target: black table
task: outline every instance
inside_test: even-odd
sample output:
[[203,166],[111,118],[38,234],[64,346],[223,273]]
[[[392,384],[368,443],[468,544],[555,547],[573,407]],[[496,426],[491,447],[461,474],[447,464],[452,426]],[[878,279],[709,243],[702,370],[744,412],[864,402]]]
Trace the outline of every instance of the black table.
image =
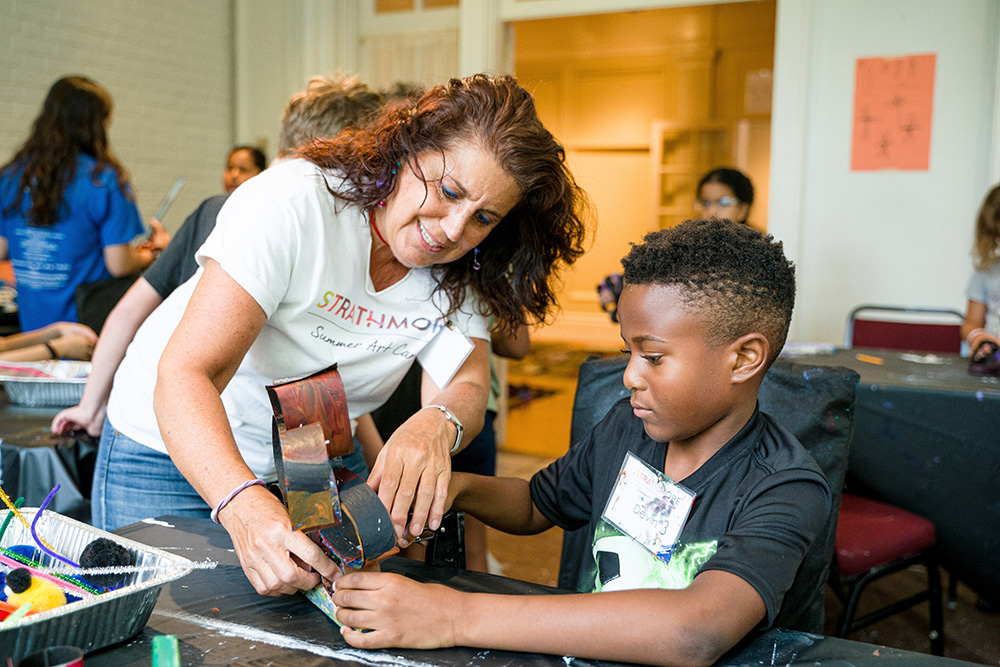
[[68,438],[58,439],[58,444],[50,444],[44,441],[31,442],[28,435],[50,426],[53,417],[62,408],[50,407],[27,407],[9,403],[5,391],[0,389],[0,482],[11,500],[23,495],[26,507],[39,507],[56,483],[60,484],[60,489],[48,507],[54,511],[87,522],[90,518],[90,490],[97,448],[94,443]]
[[846,366],[860,373],[847,483],[850,491],[888,502],[930,519],[935,525],[944,566],[988,600],[1000,603],[1000,378],[976,376],[967,372],[968,360],[955,355],[927,355],[895,351],[858,348],[791,358],[807,363]]
[[[86,655],[87,667],[134,667],[150,665],[152,640],[159,634],[177,635],[183,665],[292,665],[310,667],[334,665],[405,665],[409,667],[460,665],[503,665],[557,667],[568,665],[608,664],[549,655],[460,648],[433,650],[393,650],[365,651],[352,648],[342,641],[335,625],[302,596],[259,597],[244,576],[225,530],[207,520],[163,517],[123,528],[115,532],[128,538],[177,553],[195,561],[213,560],[219,564],[213,569],[197,569],[185,577],[165,586],[144,630],[135,639]],[[853,665],[857,666],[912,665],[928,667],[969,664],[964,662],[798,632],[770,631],[719,664],[732,665]],[[383,561],[383,569],[404,574],[417,580],[439,582],[461,590],[515,594],[567,594],[560,590],[496,576],[447,568],[428,567],[422,563],[395,557]]]

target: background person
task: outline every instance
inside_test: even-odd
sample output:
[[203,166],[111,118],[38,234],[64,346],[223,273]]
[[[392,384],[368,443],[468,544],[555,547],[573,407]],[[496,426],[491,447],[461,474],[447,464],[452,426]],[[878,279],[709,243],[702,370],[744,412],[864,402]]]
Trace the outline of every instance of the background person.
[[[162,256],[134,283],[110,313],[95,351],[91,370],[79,404],[61,411],[54,417],[51,427],[54,434],[83,429],[96,438],[100,435],[115,374],[138,329],[150,314],[181,284],[193,276],[198,267],[195,254],[216,225],[216,219],[227,198],[227,194],[207,198],[185,221]],[[282,156],[288,156],[290,143],[298,138],[334,135],[344,128],[357,125],[379,106],[381,97],[355,78],[335,80],[317,76],[312,78],[307,89],[293,96],[286,105],[282,115],[280,141]]]
[[701,217],[708,219],[713,218],[728,219],[734,222],[746,224],[754,197],[754,189],[751,181],[745,174],[734,168],[722,167],[711,170],[703,176],[698,185],[695,207]]
[[372,90],[355,77],[343,76],[333,77],[315,76],[310,78],[305,89],[290,98],[284,107],[276,159],[291,157],[294,152],[318,138],[334,137],[345,127],[362,126],[385,102],[385,96]]
[[0,338],[0,361],[16,362],[39,361],[51,359],[90,360],[97,338],[93,330],[83,324],[67,322],[58,322],[34,331],[19,333]]
[[267,166],[266,156],[261,150],[253,146],[246,145],[234,147],[228,156],[226,166],[223,173],[223,183],[225,192],[230,193],[248,179],[261,173]]
[[[750,208],[753,202],[754,190],[752,183],[747,176],[735,168],[721,167],[707,172],[700,180],[696,189],[695,209],[701,217],[708,219],[715,218],[726,219],[743,224],[747,224]],[[601,309],[608,314],[613,322],[618,323],[617,306],[624,284],[622,274],[614,273],[606,277],[596,287]]]
[[17,283],[20,327],[27,332],[57,321],[78,321],[73,291],[80,284],[137,273],[150,264],[158,251],[166,247],[170,237],[157,222],[151,221],[153,231],[148,244],[138,247],[130,243],[145,232],[124,169],[109,149],[107,135],[112,109],[110,93],[84,76],[67,76],[56,81],[50,89],[28,139],[0,171],[0,261],[11,258]]
[[973,360],[982,361],[995,354],[996,348],[988,345],[979,350],[985,342],[1000,347],[1000,261],[1000,185],[992,188],[985,197],[977,216],[972,253],[974,270],[967,286],[967,310],[961,329],[962,336],[967,340]]
[[138,331],[114,380],[95,473],[93,513],[122,518],[175,512],[177,504],[191,502],[184,510],[204,516],[212,506],[233,540],[247,577],[260,593],[277,594],[311,588],[337,568],[306,535],[293,531],[282,503],[256,482],[274,478],[270,403],[263,387],[278,378],[302,376],[337,362],[352,418],[366,415],[388,397],[421,350],[451,321],[457,331],[473,339],[473,350],[444,389],[428,387],[429,405],[400,426],[380,453],[369,481],[388,508],[401,543],[440,522],[450,470],[450,453],[468,442],[481,427],[488,388],[486,312],[508,327],[544,317],[556,303],[552,284],[557,268],[582,254],[584,198],[567,170],[564,151],[537,118],[530,95],[511,78],[478,75],[433,88],[417,101],[385,108],[371,124],[306,146],[300,158],[279,163],[237,189],[222,208],[217,226],[199,252],[200,272],[172,293]]

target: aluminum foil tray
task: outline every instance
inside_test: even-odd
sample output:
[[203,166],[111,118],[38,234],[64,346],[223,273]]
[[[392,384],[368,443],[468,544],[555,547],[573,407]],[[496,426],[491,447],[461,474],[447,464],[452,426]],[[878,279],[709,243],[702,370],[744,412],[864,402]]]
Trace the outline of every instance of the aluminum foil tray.
[[12,403],[28,406],[48,406],[65,407],[77,405],[81,399],[84,387],[91,368],[90,362],[63,360],[49,360],[38,362],[0,362],[0,382],[4,385],[8,398]]
[[[50,646],[64,645],[75,646],[89,652],[130,638],[140,632],[145,625],[159,596],[162,586],[187,574],[194,569],[194,564],[186,558],[115,535],[53,512],[45,511],[36,525],[36,531],[56,552],[77,563],[85,547],[97,537],[109,538],[136,553],[136,572],[129,573],[126,582],[117,589],[43,612],[26,616],[13,623],[0,623],[0,661],[5,662],[8,657],[15,664],[23,657]],[[29,530],[14,516],[0,542],[5,547],[20,544],[35,544]],[[56,559],[44,555],[43,566],[63,569],[68,567]],[[30,525],[37,510],[21,508],[21,513]],[[7,510],[0,513],[0,522],[7,516]]]

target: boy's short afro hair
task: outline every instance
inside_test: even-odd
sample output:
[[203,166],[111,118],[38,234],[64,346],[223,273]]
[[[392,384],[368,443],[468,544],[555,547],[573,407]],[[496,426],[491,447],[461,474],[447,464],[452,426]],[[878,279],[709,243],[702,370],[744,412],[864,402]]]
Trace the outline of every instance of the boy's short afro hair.
[[725,220],[689,220],[675,227],[647,234],[641,244],[633,246],[623,261],[625,285],[654,284],[679,287],[689,307],[705,316],[710,345],[723,345],[751,332],[758,332],[766,336],[770,345],[769,363],[777,357],[786,339],[795,299],[795,268],[784,256],[782,244],[750,227]]

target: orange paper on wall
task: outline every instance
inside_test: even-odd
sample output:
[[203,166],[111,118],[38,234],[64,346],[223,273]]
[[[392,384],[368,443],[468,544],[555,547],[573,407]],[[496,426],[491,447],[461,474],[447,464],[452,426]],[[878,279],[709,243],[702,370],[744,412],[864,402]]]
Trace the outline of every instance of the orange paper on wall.
[[892,58],[860,58],[856,64],[855,99],[851,169],[856,171],[885,169],[924,170],[929,169],[929,160],[936,54],[923,54]]

